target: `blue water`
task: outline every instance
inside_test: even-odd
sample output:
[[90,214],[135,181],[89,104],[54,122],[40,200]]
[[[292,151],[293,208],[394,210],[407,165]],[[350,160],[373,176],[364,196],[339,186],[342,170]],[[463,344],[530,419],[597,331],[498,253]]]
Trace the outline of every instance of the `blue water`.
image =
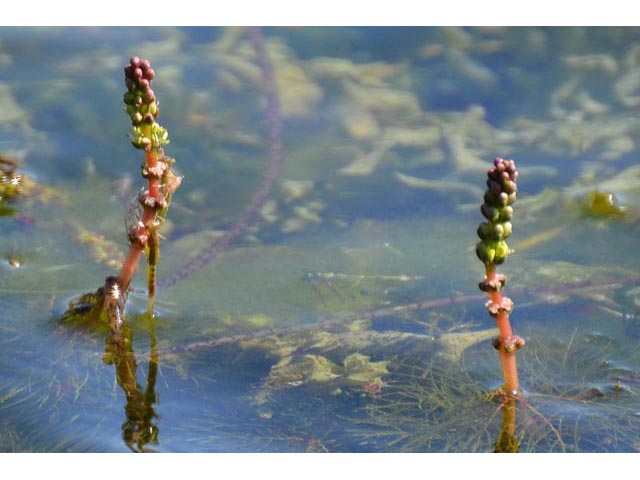
[[[64,326],[58,321],[70,301],[101,286],[106,276],[118,272],[112,260],[128,250],[123,216],[144,181],[139,175],[142,156],[129,143],[122,68],[133,54],[148,58],[158,73],[153,86],[171,142],[166,148],[183,180],[161,231],[160,283],[237,223],[264,176],[269,159],[269,126],[256,56],[242,31],[211,28],[1,28],[0,41],[0,155],[20,161],[18,170],[37,184],[10,204],[15,213],[0,218],[0,451],[126,452],[131,449],[171,452],[437,451],[492,452],[500,429],[499,402],[485,395],[501,385],[500,367],[489,337],[480,337],[452,356],[444,338],[494,327],[477,286],[484,272],[473,252],[487,167],[496,155],[516,159],[520,173],[511,255],[503,267],[515,305],[513,329],[528,340],[519,355],[520,375],[527,403],[518,407],[517,433],[521,451],[637,452],[640,427],[637,404],[639,390],[637,254],[640,177],[636,172],[640,78],[640,30],[635,28],[520,28],[506,29],[376,28],[267,28],[262,31],[277,76],[284,127],[284,166],[262,209],[245,231],[212,261],[157,295],[154,331],[160,353],[157,373],[149,361],[150,331],[146,321],[144,264],[134,282],[125,320],[133,341],[125,357],[132,374],[126,383],[104,356],[112,340],[105,328]],[[584,201],[596,189],[616,194],[625,213],[617,218],[594,214]],[[437,306],[412,308],[417,302],[438,302]],[[126,443],[132,430],[143,440]]]

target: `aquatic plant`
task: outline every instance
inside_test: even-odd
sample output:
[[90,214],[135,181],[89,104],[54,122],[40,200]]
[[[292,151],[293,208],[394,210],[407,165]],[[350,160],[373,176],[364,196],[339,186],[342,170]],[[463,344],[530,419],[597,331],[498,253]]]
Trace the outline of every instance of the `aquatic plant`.
[[10,202],[22,192],[23,186],[23,175],[16,172],[18,166],[17,162],[6,157],[0,155],[0,216],[13,214],[11,208],[5,205],[5,203]]
[[122,324],[127,295],[132,280],[137,270],[139,262],[144,253],[147,257],[148,312],[149,319],[153,319],[153,309],[156,286],[156,272],[159,255],[159,230],[166,216],[173,194],[183,179],[174,173],[172,167],[176,160],[165,155],[162,145],[169,143],[168,132],[156,120],[159,114],[158,102],[155,93],[151,88],[151,83],[155,76],[155,72],[148,61],[134,56],[124,69],[127,91],[124,95],[125,110],[132,123],[130,138],[134,147],[143,151],[145,156],[141,169],[141,176],[148,181],[148,187],[142,190],[129,208],[125,220],[129,245],[129,250],[117,276],[108,276],[103,286],[93,293],[86,293],[75,301],[70,302],[69,309],[62,315],[62,321],[75,323],[96,322],[106,313],[111,331],[118,330]]
[[134,147],[144,151],[145,157],[141,170],[142,177],[148,180],[148,189],[141,191],[137,199],[142,208],[140,217],[134,212],[127,226],[130,249],[119,273],[115,280],[108,281],[110,288],[109,292],[116,295],[107,295],[105,301],[108,306],[118,300],[118,292],[124,292],[128,289],[143,252],[147,253],[148,310],[152,316],[156,284],[156,271],[159,254],[159,240],[158,231],[167,213],[172,195],[183,179],[175,174],[172,169],[175,160],[165,155],[161,145],[169,143],[167,130],[156,121],[159,114],[158,101],[150,85],[156,74],[149,62],[133,56],[129,63],[124,69],[127,91],[124,96],[126,111],[132,121],[131,134],[131,141]]
[[489,312],[496,320],[499,336],[493,341],[493,345],[500,353],[504,379],[503,394],[514,399],[520,392],[516,360],[516,352],[526,343],[522,338],[513,334],[509,318],[513,305],[511,299],[501,294],[506,281],[505,276],[496,272],[496,267],[504,262],[510,251],[505,239],[512,233],[511,219],[513,214],[512,205],[516,199],[518,173],[514,160],[505,160],[498,157],[488,172],[487,188],[481,208],[481,213],[488,220],[480,224],[477,232],[481,241],[477,243],[476,254],[485,266],[485,278],[479,285],[480,289],[488,294],[489,300],[486,305]]
[[611,192],[595,189],[587,194],[581,203],[581,210],[584,215],[595,217],[616,218],[624,218],[627,212],[627,208],[619,203],[615,194]]

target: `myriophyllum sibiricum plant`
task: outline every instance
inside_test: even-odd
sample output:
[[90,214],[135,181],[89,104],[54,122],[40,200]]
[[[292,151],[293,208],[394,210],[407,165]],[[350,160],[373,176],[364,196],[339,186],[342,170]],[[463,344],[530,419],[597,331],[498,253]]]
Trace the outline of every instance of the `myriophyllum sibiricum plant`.
[[486,305],[490,314],[496,319],[499,335],[493,342],[493,346],[499,351],[502,365],[504,380],[503,393],[509,397],[516,397],[520,392],[516,360],[516,352],[526,343],[522,338],[513,334],[509,317],[514,304],[508,297],[501,295],[506,280],[505,276],[496,272],[496,266],[502,264],[510,252],[506,239],[512,232],[513,203],[516,199],[518,172],[514,161],[495,158],[493,167],[488,170],[487,188],[480,211],[487,221],[480,224],[477,232],[480,239],[476,247],[477,256],[485,265],[485,280],[479,284],[479,288],[488,294],[489,300]]
[[138,200],[142,210],[127,223],[130,250],[117,277],[108,277],[104,289],[105,304],[112,325],[119,325],[121,321],[121,312],[126,294],[143,253],[147,255],[148,310],[152,318],[156,283],[156,271],[159,255],[159,239],[158,230],[165,217],[173,194],[183,180],[173,172],[172,167],[175,161],[164,154],[162,145],[169,143],[168,132],[156,121],[160,111],[155,92],[150,88],[156,73],[148,61],[133,56],[124,69],[127,91],[124,95],[125,110],[132,123],[130,138],[134,147],[145,152],[141,170],[142,177],[147,180],[148,186],[139,193]]

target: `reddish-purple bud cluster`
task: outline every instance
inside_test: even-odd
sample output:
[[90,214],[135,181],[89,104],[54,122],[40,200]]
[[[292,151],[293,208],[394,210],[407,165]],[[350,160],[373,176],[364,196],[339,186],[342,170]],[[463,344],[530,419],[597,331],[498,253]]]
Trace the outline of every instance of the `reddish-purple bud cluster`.
[[512,205],[516,199],[518,173],[514,161],[496,157],[494,161],[494,166],[490,168],[487,174],[487,189],[484,196],[484,202],[481,207],[481,213],[488,221],[480,224],[477,232],[481,242],[477,243],[476,254],[485,265],[502,263],[509,253],[505,239],[512,233],[512,225],[510,221],[513,215]]
[[149,151],[169,142],[167,131],[156,122],[159,112],[158,101],[154,92],[151,87],[151,83],[155,76],[155,72],[148,61],[134,55],[124,69],[127,91],[124,96],[124,102],[126,106],[126,111],[132,122],[131,139],[133,145],[137,148]]
[[127,90],[124,96],[124,102],[127,106],[127,112],[130,116],[134,127],[144,123],[150,124],[154,122],[159,113],[156,100],[155,94],[151,87],[151,83],[155,76],[155,72],[148,60],[143,60],[136,56],[130,59],[129,64],[124,67],[125,79],[125,83]]
[[[487,183],[487,190],[484,197],[486,207],[503,208],[515,202],[517,188],[516,181],[518,177],[518,173],[514,160],[505,160],[497,157],[494,161],[494,167],[491,167],[487,173],[488,178]],[[486,218],[490,220],[489,216],[485,215]]]

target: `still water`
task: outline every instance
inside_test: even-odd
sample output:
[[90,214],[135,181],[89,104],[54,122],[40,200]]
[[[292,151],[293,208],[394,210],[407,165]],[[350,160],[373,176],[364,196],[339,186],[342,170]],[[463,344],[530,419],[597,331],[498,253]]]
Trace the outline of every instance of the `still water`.
[[[521,452],[632,452],[640,450],[640,255],[640,172],[637,141],[640,136],[640,28],[498,28],[263,28],[262,45],[275,72],[285,156],[281,171],[272,169],[273,115],[269,116],[260,60],[244,29],[194,28],[0,28],[0,154],[3,158],[3,186],[19,176],[24,191],[1,201],[0,238],[0,451],[95,452],[145,451],[182,452],[493,452],[503,421],[500,400],[489,395],[503,383],[498,356],[490,344],[496,328],[477,285],[485,273],[474,252],[487,168],[496,156],[516,159],[520,173],[510,256],[499,269],[509,279],[505,291],[514,301],[513,328],[528,344],[517,354],[524,400],[518,404],[515,434]],[[119,344],[104,326],[60,321],[70,302],[102,285],[106,276],[116,274],[128,248],[125,217],[144,182],[140,175],[141,152],[131,147],[122,97],[125,91],[122,68],[134,54],[150,60],[155,70],[154,88],[171,142],[165,149],[184,178],[163,224],[154,323],[147,324],[145,264],[134,279]],[[149,352],[157,341],[157,363]]]

